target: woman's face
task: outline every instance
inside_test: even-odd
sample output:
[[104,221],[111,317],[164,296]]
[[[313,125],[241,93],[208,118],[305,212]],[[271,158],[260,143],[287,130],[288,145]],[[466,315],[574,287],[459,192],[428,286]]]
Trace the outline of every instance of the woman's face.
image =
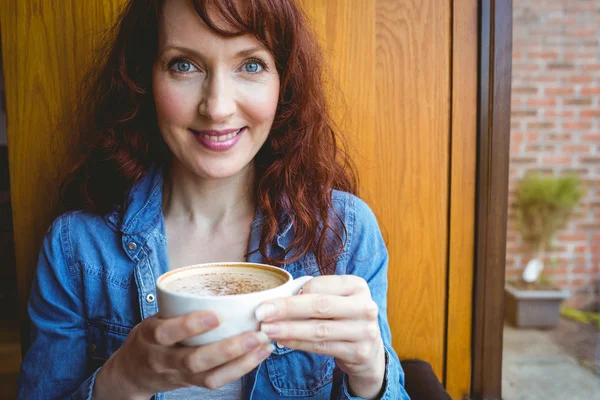
[[250,35],[228,38],[220,36],[208,28],[196,13],[190,0],[172,0],[165,3],[159,29],[158,55],[153,67],[153,93],[156,106],[158,125],[163,138],[175,157],[175,162],[179,162],[198,176],[207,179],[218,179],[230,177],[246,169],[268,137],[275,116],[279,92],[279,77],[273,57],[260,41]]

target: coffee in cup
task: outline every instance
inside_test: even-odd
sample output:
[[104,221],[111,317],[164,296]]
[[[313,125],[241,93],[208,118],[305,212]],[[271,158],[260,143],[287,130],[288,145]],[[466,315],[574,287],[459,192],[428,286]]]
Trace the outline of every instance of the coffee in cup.
[[199,269],[193,274],[188,274],[172,280],[164,287],[168,290],[178,293],[182,293],[199,296],[220,296],[244,294],[262,291],[274,288],[285,283],[286,277],[268,271],[245,268],[242,264],[238,266],[222,266],[210,269],[210,268]]
[[255,311],[261,303],[271,299],[295,295],[311,277],[307,276],[294,279],[290,273],[280,268],[263,264],[249,263],[212,263],[189,266],[169,271],[157,278],[157,293],[160,317],[171,318],[202,310],[214,312],[219,319],[220,325],[213,330],[182,341],[183,345],[196,346],[219,341],[249,331],[258,331],[260,323],[256,318]]

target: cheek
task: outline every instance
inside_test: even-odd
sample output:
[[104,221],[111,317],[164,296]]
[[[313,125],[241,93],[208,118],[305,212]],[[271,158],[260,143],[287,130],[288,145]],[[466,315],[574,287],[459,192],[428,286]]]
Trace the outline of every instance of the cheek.
[[195,99],[190,95],[186,89],[165,80],[154,79],[153,92],[157,115],[160,124],[175,124],[180,123],[185,124],[192,120],[196,114],[196,106]]
[[275,116],[278,102],[279,90],[279,85],[277,81],[277,85],[274,85],[257,90],[248,92],[244,100],[245,112],[256,124],[266,124],[271,125]]

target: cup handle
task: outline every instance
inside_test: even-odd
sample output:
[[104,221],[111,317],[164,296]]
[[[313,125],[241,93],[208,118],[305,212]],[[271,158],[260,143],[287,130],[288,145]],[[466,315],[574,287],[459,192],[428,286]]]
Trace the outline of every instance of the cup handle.
[[291,295],[294,295],[298,293],[307,282],[313,278],[312,276],[302,276],[290,282]]

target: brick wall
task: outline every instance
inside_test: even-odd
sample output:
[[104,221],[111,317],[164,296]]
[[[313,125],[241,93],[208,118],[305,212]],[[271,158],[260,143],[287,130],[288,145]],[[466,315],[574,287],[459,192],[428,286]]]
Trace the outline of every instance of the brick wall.
[[[553,174],[576,172],[585,182],[587,194],[566,227],[557,234],[555,243],[545,260],[546,274],[556,284],[573,292],[568,304],[578,308],[597,308],[600,288],[600,0],[514,0],[512,107],[511,128],[510,201],[512,204],[515,185],[528,171],[540,171]],[[507,265],[506,274],[508,279],[516,278],[531,256],[516,228],[514,212],[509,210],[507,242]]]

